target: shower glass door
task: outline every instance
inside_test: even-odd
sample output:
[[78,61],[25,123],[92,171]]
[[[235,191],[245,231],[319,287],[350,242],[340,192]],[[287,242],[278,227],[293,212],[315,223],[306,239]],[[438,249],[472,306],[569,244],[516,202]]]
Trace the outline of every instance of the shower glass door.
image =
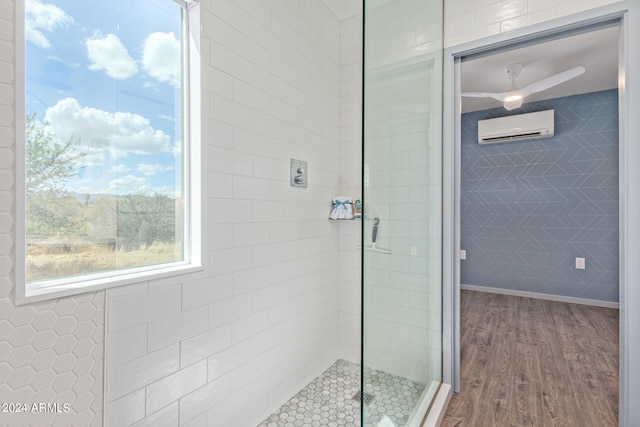
[[364,0],[364,41],[363,182],[362,279],[363,287],[362,426],[386,427],[419,426],[442,380],[442,266],[441,251],[442,137],[442,64],[443,0]]

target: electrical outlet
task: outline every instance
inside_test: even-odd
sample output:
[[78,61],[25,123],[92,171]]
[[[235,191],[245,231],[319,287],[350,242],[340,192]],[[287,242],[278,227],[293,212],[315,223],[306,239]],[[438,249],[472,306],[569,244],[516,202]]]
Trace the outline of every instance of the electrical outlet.
[[460,250],[460,256],[459,254],[460,260],[466,260],[466,250]]
[[585,258],[581,257],[576,257],[575,262],[575,268],[578,269],[585,269]]

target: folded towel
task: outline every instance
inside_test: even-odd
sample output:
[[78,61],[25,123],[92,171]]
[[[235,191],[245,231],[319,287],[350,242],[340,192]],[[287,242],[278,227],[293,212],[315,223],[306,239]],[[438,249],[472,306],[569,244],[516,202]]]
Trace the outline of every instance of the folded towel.
[[333,199],[333,208],[330,215],[330,219],[354,219],[353,213],[352,200],[350,197],[342,196],[338,196]]

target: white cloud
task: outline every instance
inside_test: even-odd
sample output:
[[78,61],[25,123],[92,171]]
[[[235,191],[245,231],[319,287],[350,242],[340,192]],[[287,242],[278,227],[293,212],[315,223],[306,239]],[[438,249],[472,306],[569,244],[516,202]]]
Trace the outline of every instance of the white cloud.
[[156,175],[163,172],[175,169],[171,166],[159,164],[139,164],[136,170],[144,175],[149,176]]
[[176,141],[174,145],[171,149],[172,152],[175,158],[177,159],[181,158],[181,157],[183,153],[183,146],[181,141]]
[[118,174],[126,173],[131,171],[131,168],[127,166],[122,164],[120,164],[113,166],[110,170],[110,172]]
[[105,193],[119,195],[136,194],[153,194],[154,190],[147,179],[130,175],[127,176],[110,180]]
[[52,130],[61,140],[65,141],[71,138],[75,140],[79,139],[81,150],[91,154],[109,151],[112,159],[121,159],[130,153],[137,154],[150,154],[162,152],[170,152],[172,149],[170,137],[162,131],[154,129],[147,118],[136,114],[121,112],[112,113],[91,107],[83,107],[74,98],[64,98],[52,107],[48,108],[45,115],[45,120],[49,123]]
[[103,149],[95,148],[84,146],[80,143],[76,148],[76,152],[80,152],[85,154],[80,161],[80,165],[84,167],[95,167],[102,168],[105,163],[105,154]]
[[110,181],[105,189],[98,193],[109,194],[122,196],[124,195],[135,194],[152,195],[156,193],[166,195],[170,197],[175,197],[179,196],[179,190],[175,188],[166,186],[154,186],[145,178],[132,175],[127,175],[127,176],[114,179]]
[[167,33],[157,32],[150,34],[144,42],[142,64],[146,72],[152,77],[161,82],[169,83],[177,87],[180,87],[181,77],[181,47],[180,42],[175,37],[173,33]]
[[102,38],[98,33],[94,38],[86,40],[86,44],[88,49],[89,58],[92,62],[89,68],[95,71],[103,70],[110,77],[121,80],[131,77],[138,72],[138,67],[135,61],[129,54],[127,49],[118,37],[114,34],[108,34]]
[[74,179],[68,183],[69,190],[80,194],[104,194],[120,196],[135,194],[152,195],[156,193],[166,195],[170,197],[176,197],[180,195],[180,188],[164,185],[155,185],[143,177],[138,177],[130,174],[124,177],[110,178],[105,180],[88,177]]
[[173,116],[171,116],[162,114],[158,116],[158,118],[171,122],[176,122],[176,118]]
[[58,27],[66,27],[74,22],[73,18],[57,6],[50,4],[46,4],[36,0],[31,0],[26,2],[25,7],[25,33],[26,39],[39,47],[47,49],[51,47],[51,43],[44,33],[49,33]]

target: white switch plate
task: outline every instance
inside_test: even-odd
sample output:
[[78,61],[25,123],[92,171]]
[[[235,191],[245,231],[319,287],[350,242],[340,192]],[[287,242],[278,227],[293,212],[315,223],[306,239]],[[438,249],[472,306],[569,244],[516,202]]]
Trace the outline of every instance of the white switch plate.
[[578,269],[585,269],[585,258],[581,257],[576,257],[575,262],[575,268]]
[[460,260],[466,260],[466,250],[460,250]]
[[299,187],[306,188],[308,183],[308,165],[307,161],[300,160],[296,159],[291,159],[290,174],[290,182],[291,186],[295,187]]

